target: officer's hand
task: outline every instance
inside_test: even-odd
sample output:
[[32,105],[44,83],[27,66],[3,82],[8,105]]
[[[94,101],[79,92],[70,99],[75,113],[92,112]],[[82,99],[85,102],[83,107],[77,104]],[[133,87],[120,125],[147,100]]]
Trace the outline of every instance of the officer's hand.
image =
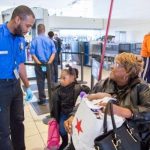
[[26,95],[25,99],[26,101],[30,101],[33,97],[33,94],[29,86],[26,90]]

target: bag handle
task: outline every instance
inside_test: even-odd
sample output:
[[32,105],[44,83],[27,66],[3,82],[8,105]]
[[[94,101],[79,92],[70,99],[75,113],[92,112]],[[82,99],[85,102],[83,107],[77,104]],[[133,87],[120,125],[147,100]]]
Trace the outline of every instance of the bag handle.
[[110,113],[112,122],[113,128],[115,131],[117,129],[114,117],[113,107],[113,103],[111,101],[109,105],[110,105]]
[[106,133],[107,133],[107,117],[109,105],[108,102],[105,108],[104,115],[103,128],[103,132]]
[[112,125],[113,126],[113,130],[114,130],[118,129],[116,127],[115,118],[114,120],[113,106],[113,102],[111,101],[109,101],[106,106],[104,114],[103,128],[103,132],[106,133],[107,133],[108,129],[107,131],[107,117],[108,113],[110,113]]

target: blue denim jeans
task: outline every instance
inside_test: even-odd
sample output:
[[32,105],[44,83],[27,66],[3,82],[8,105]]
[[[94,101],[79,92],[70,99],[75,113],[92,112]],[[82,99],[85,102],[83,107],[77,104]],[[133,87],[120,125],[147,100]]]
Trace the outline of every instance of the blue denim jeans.
[[60,114],[59,127],[60,135],[63,136],[67,135],[67,133],[64,127],[64,121],[68,119],[69,117],[70,116],[62,113]]

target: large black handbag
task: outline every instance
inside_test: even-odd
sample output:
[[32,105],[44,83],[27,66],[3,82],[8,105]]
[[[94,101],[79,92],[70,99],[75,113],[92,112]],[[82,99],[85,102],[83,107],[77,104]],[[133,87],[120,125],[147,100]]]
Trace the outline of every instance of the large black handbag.
[[[129,127],[128,123],[125,120],[125,122],[121,127],[117,128],[116,127],[115,121],[114,118],[113,110],[112,106],[112,102],[108,102],[108,103],[105,110],[104,117],[103,127],[104,129],[104,133],[96,138],[94,141],[95,145],[95,149],[98,150],[141,150],[141,142],[140,138],[138,134],[133,128]],[[107,131],[107,117],[108,113],[110,114],[113,128],[113,130],[109,131]]]

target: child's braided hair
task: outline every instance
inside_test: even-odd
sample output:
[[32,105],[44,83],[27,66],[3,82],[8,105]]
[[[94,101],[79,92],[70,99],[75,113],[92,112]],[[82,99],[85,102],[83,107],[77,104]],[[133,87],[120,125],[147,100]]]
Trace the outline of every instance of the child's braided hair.
[[63,70],[66,71],[69,75],[73,75],[75,78],[76,80],[78,77],[78,69],[74,68],[73,68],[68,64],[65,66],[68,68]]

